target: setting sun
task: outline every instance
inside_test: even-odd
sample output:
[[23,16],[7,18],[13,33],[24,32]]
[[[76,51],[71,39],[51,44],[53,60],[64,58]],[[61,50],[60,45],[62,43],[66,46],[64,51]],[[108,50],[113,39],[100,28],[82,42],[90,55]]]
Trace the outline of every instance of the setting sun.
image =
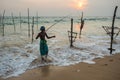
[[79,8],[82,8],[83,7],[83,3],[81,2],[79,2],[78,5]]
[[72,7],[76,8],[74,9],[78,9],[82,10],[87,6],[88,2],[87,0],[74,0],[72,4]]

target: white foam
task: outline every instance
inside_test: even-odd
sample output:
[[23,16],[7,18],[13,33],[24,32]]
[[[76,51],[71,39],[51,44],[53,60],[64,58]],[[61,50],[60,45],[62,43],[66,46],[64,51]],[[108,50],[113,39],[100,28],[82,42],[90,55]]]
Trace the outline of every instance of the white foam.
[[[63,66],[67,66],[76,64],[80,62],[84,62],[90,64],[95,64],[95,61],[94,63],[93,59],[98,58],[102,58],[107,55],[108,57],[109,55],[109,51],[106,49],[109,48],[109,43],[106,43],[106,40],[102,40],[100,36],[100,38],[96,38],[96,40],[89,38],[83,37],[81,40],[77,39],[77,40],[74,44],[75,47],[76,45],[76,48],[70,48],[68,43],[60,45],[56,43],[60,43],[62,41],[58,40],[53,40],[48,42],[49,46],[49,57],[52,58],[52,63],[38,63],[34,65],[30,66],[31,63],[40,56],[39,51],[39,41],[37,41],[32,44],[28,44],[24,47],[23,48],[19,47],[6,47],[2,49],[0,49],[0,76],[7,78],[13,76],[18,76],[20,74],[24,73],[27,69],[31,69],[39,66],[52,65]],[[120,52],[120,49],[119,40],[117,44],[114,44],[114,48],[116,48],[116,51],[114,53]],[[5,39],[6,41],[10,39]]]
[[89,64],[95,64],[95,62],[93,61],[87,60],[82,61]]

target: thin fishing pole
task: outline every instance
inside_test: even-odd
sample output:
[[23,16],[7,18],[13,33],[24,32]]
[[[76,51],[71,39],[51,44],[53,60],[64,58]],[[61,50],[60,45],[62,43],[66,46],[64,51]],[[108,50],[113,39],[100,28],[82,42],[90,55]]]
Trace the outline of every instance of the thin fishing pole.
[[[64,17],[57,22],[51,25],[51,26],[46,29],[46,31],[47,31],[55,25],[67,17],[66,15],[65,17]],[[69,16],[69,15],[68,14],[68,16]]]

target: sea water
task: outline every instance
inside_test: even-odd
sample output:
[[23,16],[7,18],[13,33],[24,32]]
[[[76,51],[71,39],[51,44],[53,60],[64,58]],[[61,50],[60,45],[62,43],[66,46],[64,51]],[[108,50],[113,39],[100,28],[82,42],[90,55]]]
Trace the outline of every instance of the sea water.
[[[24,73],[26,70],[35,68],[41,66],[49,65],[64,66],[74,65],[78,63],[83,62],[90,64],[94,64],[96,63],[92,60],[98,58],[104,58],[104,56],[110,56],[110,51],[107,49],[110,48],[110,36],[106,34],[105,30],[101,27],[104,26],[111,26],[112,24],[112,17],[84,17],[85,22],[81,37],[79,39],[80,23],[80,17],[74,16],[68,17],[62,18],[64,17],[38,17],[38,27],[37,24],[37,20],[35,17],[34,22],[34,36],[33,34],[34,39],[33,43],[31,43],[32,41],[31,37],[32,36],[28,37],[28,21],[27,17],[22,17],[21,20],[21,29],[20,26],[20,18],[18,17],[14,17],[15,21],[16,31],[14,31],[14,27],[13,25],[12,18],[8,16],[9,17],[5,17],[4,21],[5,31],[5,36],[2,36],[3,32],[2,25],[2,23],[0,23],[0,76],[4,78],[6,78],[14,76],[18,76],[20,74]],[[39,31],[40,26],[45,26],[47,30],[47,28],[56,23],[58,23],[57,24],[50,28],[47,32],[48,36],[53,36],[54,34],[57,38],[47,39],[47,43],[49,48],[48,58],[52,60],[52,62],[45,63],[41,63],[39,49],[39,38],[37,41],[35,38],[39,32],[40,30]],[[71,19],[72,17],[74,22],[73,27],[73,31],[77,33],[78,33],[77,38],[76,37],[74,44],[73,42],[74,47],[70,49],[70,43],[68,35],[68,31],[70,31],[71,25]],[[116,50],[112,52],[115,54],[120,53],[120,34],[114,39],[113,48]],[[120,17],[117,17],[115,21],[115,26],[120,28]],[[30,17],[30,30],[31,32],[32,25],[32,17]],[[29,34],[32,35],[31,33]]]

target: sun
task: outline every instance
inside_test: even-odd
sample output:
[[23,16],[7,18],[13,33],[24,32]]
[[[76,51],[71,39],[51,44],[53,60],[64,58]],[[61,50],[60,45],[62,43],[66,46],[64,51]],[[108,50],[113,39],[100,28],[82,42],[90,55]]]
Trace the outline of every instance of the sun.
[[72,4],[72,8],[73,7],[76,9],[82,10],[87,6],[88,2],[88,0],[73,0]]
[[82,3],[84,2],[79,1],[77,6],[79,7],[77,8],[82,8],[84,4]]

